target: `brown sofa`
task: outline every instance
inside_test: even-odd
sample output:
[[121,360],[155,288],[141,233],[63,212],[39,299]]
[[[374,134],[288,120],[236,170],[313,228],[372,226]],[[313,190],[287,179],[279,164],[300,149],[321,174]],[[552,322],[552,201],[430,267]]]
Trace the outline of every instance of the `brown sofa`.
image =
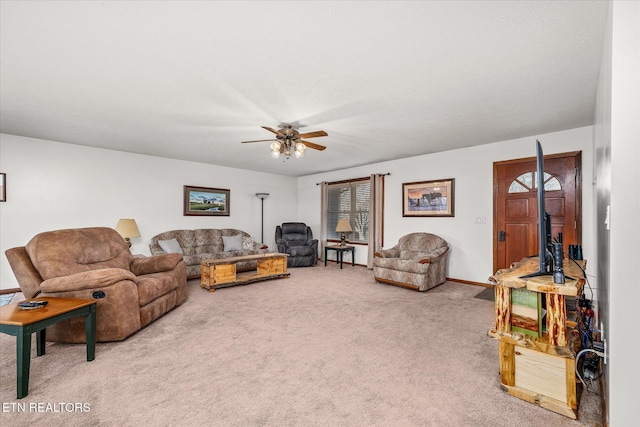
[[[186,300],[186,267],[181,255],[175,254],[147,257],[134,257],[122,237],[114,229],[97,227],[50,231],[38,234],[23,247],[12,248],[5,252],[25,298],[42,297],[95,298],[97,302],[97,342],[122,340],[150,323]],[[83,317],[65,320],[47,328],[47,341],[78,343],[85,342],[85,326]]]
[[[202,260],[218,259],[266,253],[268,247],[260,243],[255,242],[248,233],[235,229],[195,229],[193,230],[172,230],[161,233],[151,238],[149,247],[152,255],[156,255],[168,253],[180,253],[184,258],[187,270],[187,276],[191,278],[200,277]],[[237,271],[244,271],[257,268],[257,260],[240,261],[236,265]]]
[[446,281],[446,266],[449,248],[447,243],[444,239],[429,233],[420,232],[408,234],[400,238],[397,245],[392,248],[377,252],[373,261],[373,267],[375,280],[381,282],[405,287],[421,291],[426,291]]

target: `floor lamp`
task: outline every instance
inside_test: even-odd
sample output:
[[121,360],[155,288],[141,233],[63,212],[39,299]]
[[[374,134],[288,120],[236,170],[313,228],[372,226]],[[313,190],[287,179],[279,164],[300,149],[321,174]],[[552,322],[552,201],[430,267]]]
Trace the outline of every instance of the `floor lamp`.
[[268,197],[270,193],[256,193],[256,197],[257,197],[261,199],[261,243],[264,243],[264,199]]

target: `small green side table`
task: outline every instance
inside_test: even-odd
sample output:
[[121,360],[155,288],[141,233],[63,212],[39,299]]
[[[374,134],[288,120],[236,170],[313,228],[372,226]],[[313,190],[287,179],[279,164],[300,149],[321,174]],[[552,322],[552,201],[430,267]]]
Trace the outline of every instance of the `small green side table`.
[[45,355],[46,328],[65,319],[81,316],[85,316],[87,362],[95,359],[96,325],[96,300],[92,299],[61,298],[45,297],[32,300],[45,300],[49,303],[41,308],[30,310],[21,309],[18,302],[0,307],[0,332],[15,336],[17,340],[16,348],[17,364],[17,399],[24,398],[28,393],[31,349],[31,334],[36,332],[37,356]]

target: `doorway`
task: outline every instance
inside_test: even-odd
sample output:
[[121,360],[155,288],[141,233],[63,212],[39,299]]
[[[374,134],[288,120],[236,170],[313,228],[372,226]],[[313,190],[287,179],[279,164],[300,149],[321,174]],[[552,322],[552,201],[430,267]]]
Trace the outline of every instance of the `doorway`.
[[[499,162],[494,162],[494,203],[493,272],[505,268],[527,256],[537,255],[538,249],[538,224],[536,176],[536,159],[533,157]],[[562,232],[563,250],[567,253],[568,244],[581,244],[581,152],[572,152],[544,156],[545,207],[551,218],[552,238],[556,238]]]

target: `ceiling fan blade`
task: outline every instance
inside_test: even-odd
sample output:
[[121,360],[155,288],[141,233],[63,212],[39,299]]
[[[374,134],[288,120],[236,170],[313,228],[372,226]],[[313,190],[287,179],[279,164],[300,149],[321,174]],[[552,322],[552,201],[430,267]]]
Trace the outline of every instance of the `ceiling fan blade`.
[[277,135],[284,136],[286,136],[283,134],[279,131],[275,130],[272,128],[265,126],[260,126],[264,129],[273,133]]
[[322,145],[316,144],[308,141],[300,140],[299,142],[303,143],[306,147],[317,150],[322,151],[326,149],[326,147]]
[[275,141],[275,139],[265,139],[261,140],[257,140],[247,141],[243,141],[240,143],[247,143],[262,142],[271,141]]
[[316,132],[311,132],[297,135],[301,138],[310,138],[328,136],[328,134],[324,131],[314,131]]

